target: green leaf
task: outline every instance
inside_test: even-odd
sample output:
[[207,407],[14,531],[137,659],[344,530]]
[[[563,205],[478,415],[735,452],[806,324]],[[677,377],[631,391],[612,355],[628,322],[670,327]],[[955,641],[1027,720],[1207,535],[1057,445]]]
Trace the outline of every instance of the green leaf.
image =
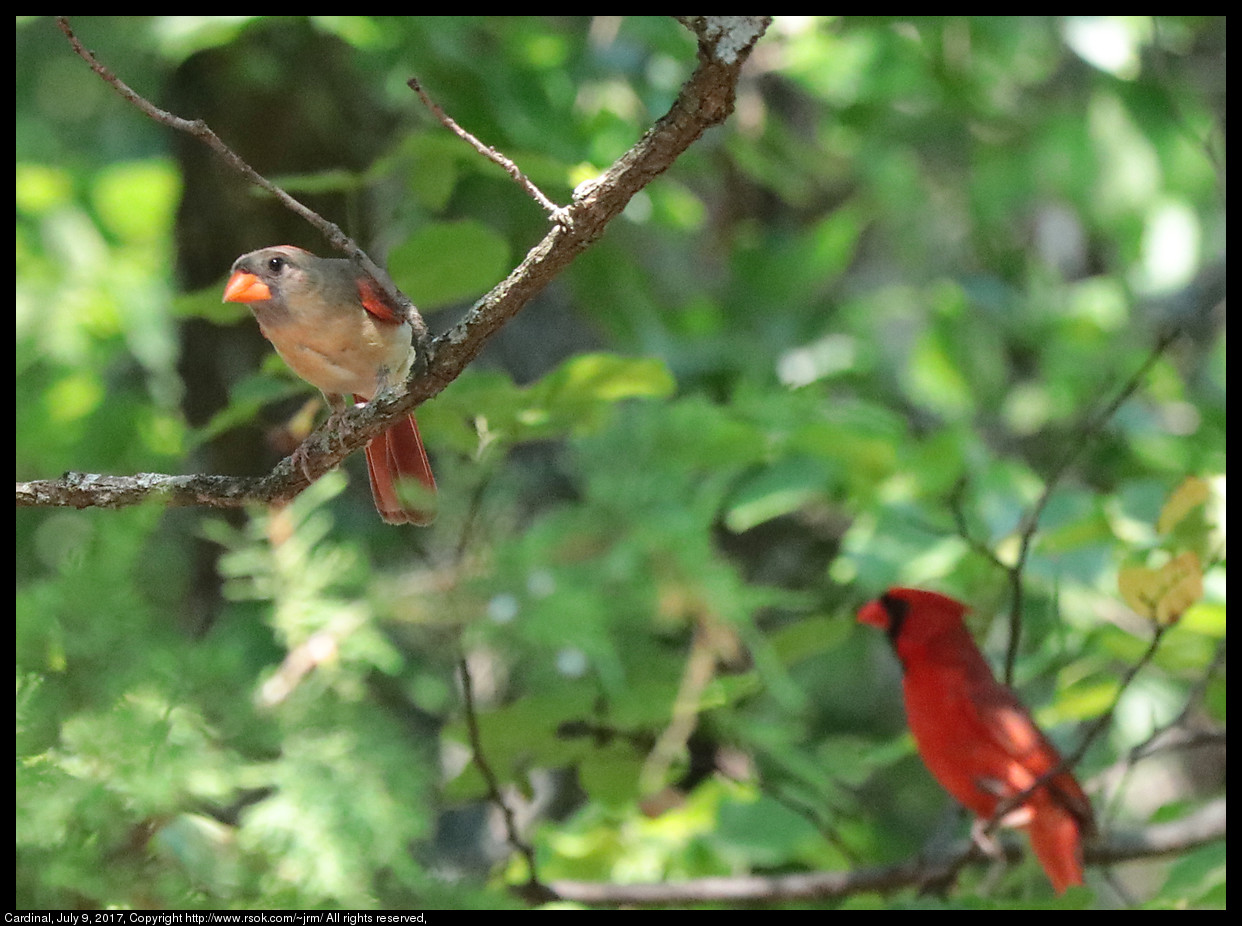
[[551,411],[581,409],[590,406],[613,403],[623,399],[644,397],[657,398],[669,396],[675,388],[675,383],[665,364],[657,358],[633,358],[603,353],[591,353],[572,357],[537,383],[530,391],[531,396],[544,403]]
[[777,517],[793,512],[815,500],[824,498],[838,479],[838,469],[831,460],[819,457],[801,456],[789,456],[763,469],[743,482],[735,491],[730,505],[725,514],[725,523],[730,530],[739,533]]
[[122,238],[134,241],[150,241],[161,239],[169,233],[181,189],[181,176],[172,161],[153,160],[113,165],[101,172],[95,181],[93,199],[101,220],[110,231]]
[[400,287],[423,311],[430,311],[481,295],[497,284],[505,275],[509,262],[509,247],[503,238],[483,222],[471,220],[426,225],[391,252],[388,263],[389,272]]

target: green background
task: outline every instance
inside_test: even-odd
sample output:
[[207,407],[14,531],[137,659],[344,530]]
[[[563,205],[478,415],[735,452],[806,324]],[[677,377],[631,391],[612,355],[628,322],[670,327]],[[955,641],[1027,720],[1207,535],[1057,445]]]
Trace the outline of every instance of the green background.
[[[857,868],[906,860],[967,830],[916,758],[902,721],[897,667],[880,636],[852,621],[857,607],[892,584],[929,586],[972,603],[972,631],[998,666],[1007,646],[1008,563],[1019,527],[1069,447],[1081,454],[1050,496],[1022,574],[1026,610],[1014,681],[1054,740],[1072,749],[1084,724],[1107,710],[1152,630],[1119,601],[1116,570],[1192,546],[1209,562],[1204,597],[1166,637],[1078,768],[1107,831],[1176,817],[1223,788],[1223,749],[1134,760],[1128,752],[1187,708],[1207,728],[1224,731],[1225,681],[1209,670],[1224,634],[1224,551],[1209,514],[1187,540],[1155,532],[1160,506],[1187,475],[1210,478],[1224,497],[1224,18],[777,19],[753,51],[729,122],[708,132],[418,416],[440,482],[441,515],[432,529],[388,528],[372,511],[359,458],[321,480],[284,511],[18,509],[16,518],[17,902],[26,907],[518,907],[527,864],[508,847],[469,748],[455,666],[470,664],[484,754],[533,845],[540,878],[621,882]],[[201,117],[260,170],[309,202],[383,260],[438,333],[508,272],[548,229],[546,215],[503,174],[443,129],[404,84],[414,74],[452,118],[512,158],[556,202],[619,157],[669,106],[696,62],[692,34],[671,18],[75,18],[81,40],[138,92],[185,117]],[[243,308],[218,301],[231,260],[251,248],[289,242],[327,253],[314,233],[218,164],[200,145],[150,121],[94,76],[47,17],[16,22],[16,473],[19,481],[76,472],[263,473],[298,443],[315,396],[274,358]],[[1092,888],[1066,903],[1224,906],[1224,844],[1087,877]],[[1030,858],[998,877],[971,867],[941,901],[859,894],[834,903],[1005,905],[1050,901],[1049,887]],[[1083,438],[1079,424],[1113,398],[1168,329],[1182,332],[1115,415]]]

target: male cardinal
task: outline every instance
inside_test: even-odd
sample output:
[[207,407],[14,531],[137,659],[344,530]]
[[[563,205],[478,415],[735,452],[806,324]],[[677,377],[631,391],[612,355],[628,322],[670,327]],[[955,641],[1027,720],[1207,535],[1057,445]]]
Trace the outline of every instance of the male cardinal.
[[[324,259],[294,246],[277,246],[254,251],[235,260],[222,300],[248,304],[264,335],[295,373],[322,391],[335,413],[346,407],[348,395],[359,401],[367,401],[389,386],[404,382],[414,358],[412,327],[375,282],[361,274],[348,259]],[[406,504],[398,491],[403,480],[413,479],[432,492],[435,482],[414,416],[410,415],[370,441],[365,450],[375,507],[388,524],[428,524],[434,519],[434,512]]]
[[[929,771],[954,798],[977,816],[976,835],[982,835],[982,825],[991,819],[1002,802],[1027,790],[1062,762],[1060,754],[1036,726],[1029,713],[1011,690],[997,681],[962,621],[968,607],[942,594],[908,588],[895,588],[860,609],[858,620],[886,631],[904,670],[903,688],[907,718],[919,752]],[[1070,771],[1064,769],[1051,776],[1000,821],[1007,825],[1027,828],[1033,849],[1057,894],[1083,881],[1082,838],[1095,830],[1091,804]]]

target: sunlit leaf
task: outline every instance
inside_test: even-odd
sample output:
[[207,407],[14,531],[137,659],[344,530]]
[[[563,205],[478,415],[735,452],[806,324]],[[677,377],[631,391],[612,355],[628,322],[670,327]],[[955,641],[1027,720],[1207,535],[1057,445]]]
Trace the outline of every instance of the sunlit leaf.
[[181,189],[181,176],[170,161],[153,160],[117,164],[102,172],[96,181],[92,196],[101,219],[114,234],[133,240],[154,240],[169,233]]
[[1198,556],[1190,551],[1183,553],[1159,568],[1131,567],[1119,571],[1118,584],[1122,596],[1135,612],[1162,625],[1174,624],[1186,609],[1202,596],[1202,572]]
[[481,295],[501,280],[508,270],[509,248],[505,240],[492,229],[480,221],[464,220],[431,224],[421,229],[393,250],[389,257],[389,272],[405,293],[424,311],[430,310]]
[[766,467],[740,486],[725,516],[725,522],[729,529],[739,533],[771,519],[790,513],[819,497],[823,498],[828,489],[835,481],[837,474],[830,460],[805,456],[787,458],[772,466]]
[[1210,496],[1210,487],[1206,480],[1192,476],[1183,481],[1169,497],[1161,511],[1156,529],[1162,534],[1166,534],[1186,517],[1191,511],[1207,502]]

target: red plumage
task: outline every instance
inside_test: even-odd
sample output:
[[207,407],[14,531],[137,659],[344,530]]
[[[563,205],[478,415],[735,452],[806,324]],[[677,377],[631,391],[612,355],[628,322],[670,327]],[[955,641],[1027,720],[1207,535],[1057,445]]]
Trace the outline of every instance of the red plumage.
[[369,478],[375,505],[384,520],[391,524],[409,523],[424,525],[434,520],[435,512],[407,503],[398,491],[403,480],[414,480],[430,492],[435,492],[436,484],[414,416],[410,415],[370,441],[365,449]]
[[[929,771],[954,798],[983,821],[991,820],[1001,802],[1022,792],[1062,763],[1058,751],[1037,727],[1026,708],[1009,688],[997,681],[962,621],[967,606],[939,593],[895,587],[860,610],[858,620],[887,631],[903,668],[903,690],[908,721],[920,754]],[[1004,817],[1004,824],[1026,828],[1034,851],[1057,893],[1083,881],[1082,839],[1095,829],[1090,802],[1069,770],[1059,771]]]

